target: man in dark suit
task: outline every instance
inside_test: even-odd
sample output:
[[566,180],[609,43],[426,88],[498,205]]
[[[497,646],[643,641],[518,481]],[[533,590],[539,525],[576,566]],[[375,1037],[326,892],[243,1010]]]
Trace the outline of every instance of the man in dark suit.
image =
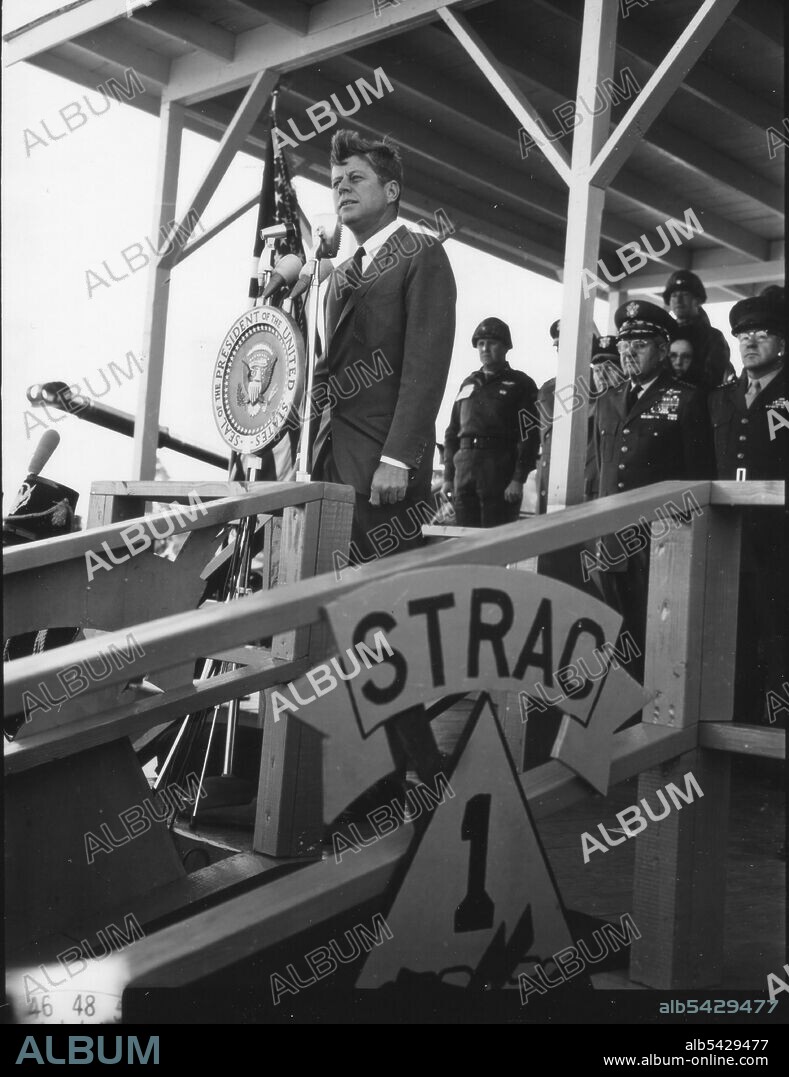
[[[596,401],[595,430],[599,497],[604,497],[667,480],[707,479],[713,476],[712,448],[704,391],[676,379],[665,367],[674,326],[668,312],[651,303],[631,300],[616,311],[617,346],[626,380],[618,387],[608,389]],[[629,630],[643,651],[649,562],[648,543],[640,550],[622,558],[622,549],[613,537],[607,536],[598,556],[611,564],[606,571],[594,574],[606,600],[624,615],[623,630]]]
[[[335,270],[329,280],[326,308],[325,346],[316,370],[316,389],[331,378],[336,402],[324,408],[313,450],[313,477],[354,486],[356,497],[352,534],[352,562],[399,552],[421,543],[421,519],[417,507],[429,504],[435,441],[435,421],[447,381],[455,330],[456,285],[447,255],[436,238],[411,232],[397,216],[402,186],[402,166],[398,149],[390,139],[374,142],[342,129],[333,136],[331,156],[333,198],[338,217],[359,245],[353,257]],[[364,367],[385,371],[383,377],[358,376]],[[375,541],[386,534],[388,544]]]
[[[733,306],[729,316],[733,336],[738,340],[744,371],[738,381],[722,385],[710,392],[708,404],[713,430],[717,475],[718,479],[785,480],[789,461],[789,412],[785,358],[785,308],[782,295],[772,294],[744,299]],[[756,723],[772,720],[766,700],[770,691],[780,696],[787,671],[785,611],[778,582],[785,573],[786,531],[784,515],[781,509],[742,510],[743,523],[734,714],[735,720]]]

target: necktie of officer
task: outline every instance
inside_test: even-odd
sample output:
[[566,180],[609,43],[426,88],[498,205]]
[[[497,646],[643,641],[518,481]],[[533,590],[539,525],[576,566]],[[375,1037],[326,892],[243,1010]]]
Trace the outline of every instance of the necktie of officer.
[[745,399],[747,408],[750,408],[759,392],[761,391],[761,386],[758,380],[749,382],[749,387],[745,395]]
[[631,385],[627,392],[626,401],[626,411],[629,413],[635,405],[641,393],[641,386],[636,384],[636,385],[631,384]]

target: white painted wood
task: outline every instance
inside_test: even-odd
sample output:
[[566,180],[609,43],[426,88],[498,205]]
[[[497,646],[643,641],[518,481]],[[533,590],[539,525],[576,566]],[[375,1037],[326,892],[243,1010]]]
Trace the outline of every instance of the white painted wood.
[[[133,451],[132,476],[139,479],[154,478],[158,443],[159,417],[169,298],[169,271],[153,260],[149,266],[142,351],[145,361],[139,380]],[[155,185],[155,212],[153,233],[156,237],[175,218],[184,114],[184,108],[176,103],[163,103],[161,108],[159,152]]]
[[233,60],[235,48],[235,36],[221,27],[210,23],[183,10],[169,10],[158,4],[157,8],[147,9],[143,7],[133,14],[136,21],[181,44],[199,49],[202,52],[227,60]]
[[603,187],[608,186],[652,123],[657,117],[737,5],[738,0],[705,0],[648,81],[592,163],[589,176],[590,182]]
[[[590,117],[574,131],[572,166],[566,237],[560,336],[556,381],[557,393],[574,385],[584,405],[566,411],[558,397],[555,402],[548,498],[548,513],[582,501],[587,441],[588,393],[579,388],[579,375],[588,383],[593,321],[594,289],[584,288],[583,269],[595,270],[600,244],[601,222],[605,199],[605,191],[588,183],[588,166],[607,134],[610,114],[610,103],[598,115]],[[616,46],[616,6],[603,0],[586,0],[585,6],[577,94],[588,102],[594,99],[595,88],[601,80],[612,76]]]
[[[219,185],[233,159],[257,121],[277,84],[278,75],[271,71],[261,71],[256,74],[243,99],[224,132],[210,163],[182,214],[177,230],[185,238],[194,231],[195,216],[202,214]],[[159,262],[161,267],[169,269],[174,263],[177,253],[173,244],[173,250],[162,257]]]
[[203,232],[200,236],[193,239],[184,247],[177,250],[173,262],[173,266],[177,265],[220,233],[227,227],[246,213],[258,203],[260,196],[259,191],[248,198],[218,222]]
[[5,63],[9,65],[29,58],[83,34],[88,33],[117,19],[127,17],[128,0],[87,0],[89,2],[78,5],[64,3],[49,5],[56,10],[37,16],[35,6],[31,4],[30,19],[10,33],[7,28],[3,38],[7,43]]
[[[402,0],[395,6],[388,6],[375,15],[371,0],[326,0],[311,11],[309,35],[302,37],[287,29],[270,24],[244,33],[237,38],[235,58],[231,64],[203,57],[185,56],[173,61],[168,97],[190,104],[240,88],[262,69],[272,67],[281,72],[304,67],[432,21],[445,0]],[[465,9],[490,0],[473,0],[462,3]]]
[[546,158],[566,183],[570,183],[570,166],[567,151],[562,147],[547,141],[539,125],[540,115],[530,103],[502,64],[498,63],[492,52],[466,21],[446,7],[441,7],[439,11],[440,16],[507,106],[537,144]]

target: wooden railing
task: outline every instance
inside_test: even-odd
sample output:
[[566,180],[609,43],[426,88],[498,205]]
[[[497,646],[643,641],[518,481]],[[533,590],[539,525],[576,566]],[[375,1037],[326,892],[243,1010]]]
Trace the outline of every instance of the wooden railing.
[[[245,668],[209,684],[184,686],[89,715],[90,699],[111,686],[117,691],[132,678],[154,678],[208,654],[230,650],[283,630],[322,632],[324,607],[363,584],[433,567],[514,564],[624,528],[642,517],[651,521],[667,501],[692,495],[702,512],[652,542],[644,687],[655,697],[644,710],[641,724],[614,735],[611,785],[639,775],[639,798],[691,771],[705,793],[691,810],[674,815],[669,825],[654,823],[637,841],[632,914],[643,936],[632,946],[630,979],[657,988],[702,986],[719,982],[723,952],[723,915],[728,807],[729,752],[779,756],[784,752],[784,733],[738,725],[733,710],[733,678],[739,578],[740,508],[783,505],[783,483],[690,482],[660,484],[492,530],[343,572],[340,580],[331,571],[228,604],[139,622],[129,628],[143,653],[63,706],[64,724],[42,729],[6,749],[6,771],[13,773],[119,738],[225,698],[292,678],[307,668],[302,645],[286,668]],[[265,909],[257,893],[242,895],[139,940],[128,952],[129,984],[178,986],[230,964],[382,893],[409,845],[412,829],[406,825],[360,857],[312,864],[266,885]],[[24,694],[46,684],[55,689],[63,666],[95,661],[109,645],[125,646],[126,629],[7,665],[5,684],[6,712],[21,712]],[[590,795],[592,788],[555,759],[522,775],[522,785],[537,820]],[[293,735],[295,720],[284,717],[274,728],[283,744]],[[331,541],[320,540],[319,565],[328,570],[332,562]],[[289,768],[275,752],[267,758]]]

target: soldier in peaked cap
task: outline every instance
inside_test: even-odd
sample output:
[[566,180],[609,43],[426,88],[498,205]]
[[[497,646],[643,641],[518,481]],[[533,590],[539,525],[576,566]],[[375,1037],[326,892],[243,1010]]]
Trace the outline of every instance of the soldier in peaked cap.
[[[613,382],[618,383],[622,377],[614,337],[597,338],[593,334],[590,384],[579,383],[580,391],[586,389],[590,403],[589,416],[589,438],[585,477],[585,495],[587,499],[594,496],[596,470],[592,435],[593,429],[594,399]],[[552,377],[540,387],[537,400],[537,409],[540,420],[540,454],[536,467],[537,514],[547,513],[548,491],[556,379]],[[558,347],[560,324],[557,319],[551,325],[549,331],[554,347]],[[618,378],[615,369],[620,369]]]
[[584,484],[584,500],[593,500],[598,496],[599,476],[597,465],[594,431],[594,423],[598,399],[610,388],[615,388],[622,384],[625,379],[622,369],[615,335],[604,335],[599,338],[594,338],[593,351],[590,363],[590,369],[592,386],[588,417],[589,435]]
[[[709,394],[708,405],[713,431],[717,475],[718,479],[785,480],[789,458],[789,412],[785,355],[786,348],[785,307],[782,291],[778,289],[734,304],[729,316],[731,331],[739,346],[744,371],[738,380],[716,388]],[[785,520],[781,509],[742,509],[742,551],[735,690],[735,720],[757,723],[771,718],[766,702],[771,691],[779,696],[786,674],[786,633],[781,606],[780,588],[776,586],[785,562]]]
[[681,336],[691,342],[693,349],[693,362],[683,378],[688,382],[709,389],[734,376],[734,369],[730,361],[730,352],[728,344],[720,331],[712,327],[702,305],[707,299],[706,291],[702,282],[696,274],[688,270],[679,270],[672,273],[667,282],[663,295],[663,301],[670,310],[682,331]]
[[[665,367],[674,323],[667,311],[647,301],[630,301],[616,310],[617,346],[626,380],[618,387],[609,389],[597,399],[594,431],[600,498],[668,480],[706,479],[713,476],[712,448],[704,392],[675,378]],[[648,544],[641,551],[623,558],[619,543],[607,536],[597,549],[601,570],[598,580],[605,598],[624,615],[625,625],[640,644],[644,641],[648,571]]]
[[454,403],[444,442],[444,494],[454,499],[457,525],[471,527],[491,527],[517,520],[526,478],[535,465],[538,448],[538,432],[535,409],[537,386],[528,375],[511,367],[505,358],[512,345],[509,327],[500,318],[488,317],[479,324],[472,337],[472,346],[477,349],[482,367],[463,381]]

